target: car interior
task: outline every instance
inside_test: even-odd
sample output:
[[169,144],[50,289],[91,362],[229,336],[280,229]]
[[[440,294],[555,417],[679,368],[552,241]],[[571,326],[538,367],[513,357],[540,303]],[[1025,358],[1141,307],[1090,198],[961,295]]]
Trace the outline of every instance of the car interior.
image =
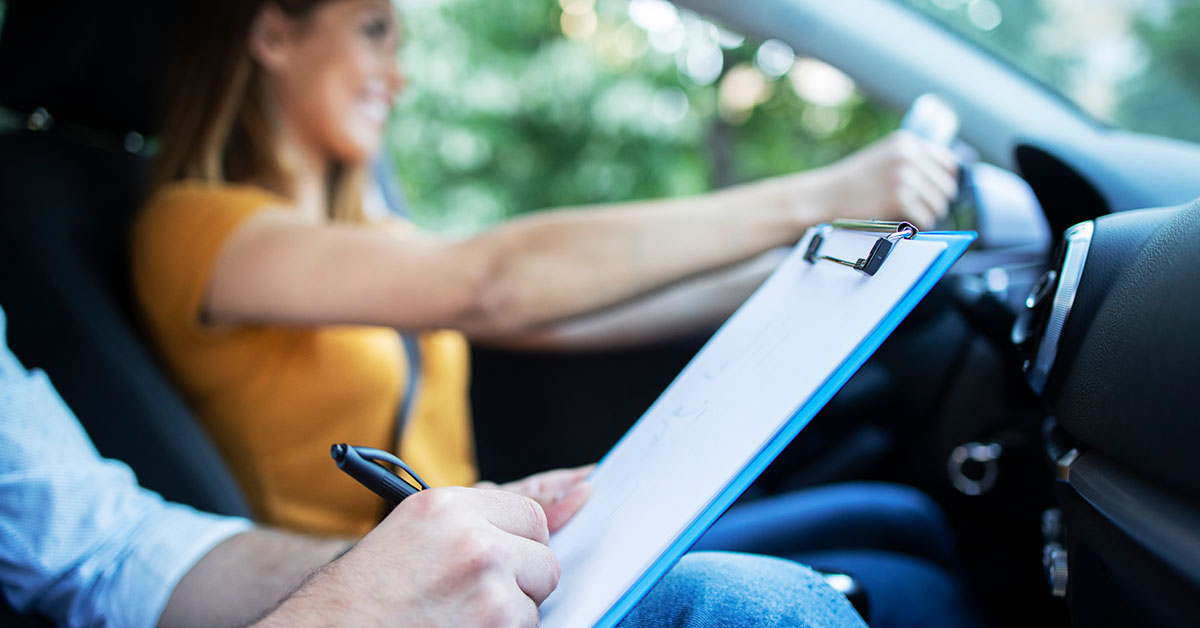
[[[1200,619],[1200,481],[1189,465],[1200,427],[1192,390],[1200,365],[1200,266],[1200,144],[1101,125],[1049,88],[905,3],[889,0],[843,2],[679,0],[678,4],[749,36],[779,39],[844,71],[871,96],[901,112],[923,93],[936,93],[954,108],[962,123],[958,141],[1032,197],[1041,214],[1014,238],[999,232],[1004,210],[981,198],[962,203],[956,220],[979,230],[980,240],[755,484],[746,498],[846,480],[877,479],[917,486],[938,501],[953,523],[972,589],[994,625],[1195,625]],[[144,487],[209,512],[250,517],[250,509],[226,466],[141,335],[129,297],[126,232],[140,197],[154,136],[157,95],[180,5],[160,2],[70,3],[69,11],[40,2],[8,1],[0,34],[0,104],[13,117],[0,137],[0,300],[8,316],[12,351],[28,366],[44,369],[103,454],[129,463]],[[560,354],[473,348],[472,394],[481,475],[496,482],[599,459],[666,387],[707,338],[699,337],[643,348]],[[0,624],[39,625],[2,608]]]

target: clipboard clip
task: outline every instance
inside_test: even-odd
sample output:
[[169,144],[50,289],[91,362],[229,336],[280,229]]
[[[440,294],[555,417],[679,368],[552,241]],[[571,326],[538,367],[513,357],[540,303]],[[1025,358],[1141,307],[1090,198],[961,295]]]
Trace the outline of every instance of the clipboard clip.
[[[871,276],[877,272],[889,255],[897,242],[903,239],[910,239],[919,233],[919,229],[912,223],[904,221],[848,220],[836,220],[830,223],[818,226],[803,257],[809,263],[825,260],[849,267]],[[830,229],[839,229],[888,234],[877,238],[867,257],[852,261],[821,254],[820,249],[824,242],[824,236]]]

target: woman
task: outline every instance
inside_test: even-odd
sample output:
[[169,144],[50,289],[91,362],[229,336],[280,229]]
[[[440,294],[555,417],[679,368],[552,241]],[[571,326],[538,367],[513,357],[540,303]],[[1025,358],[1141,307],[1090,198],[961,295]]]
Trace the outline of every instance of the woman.
[[[757,255],[796,242],[809,226],[836,217],[906,218],[928,226],[941,213],[954,189],[952,157],[902,133],[826,169],[739,186],[699,197],[544,213],[516,220],[473,238],[455,240],[431,236],[397,220],[369,220],[363,206],[364,166],[379,149],[389,108],[404,82],[396,61],[399,35],[387,0],[275,0],[208,4],[177,66],[150,197],[132,232],[132,265],[136,294],[154,342],[234,470],[259,516],[272,524],[318,532],[360,534],[379,517],[379,502],[329,467],[327,446],[336,441],[396,450],[433,484],[470,484],[476,480],[467,403],[467,338],[512,344],[547,346],[629,343],[697,329],[726,317],[762,278],[767,263],[753,264]],[[422,387],[415,393],[402,389],[407,367],[397,330],[420,331]],[[399,427],[395,410],[406,397],[414,400],[409,420]]]

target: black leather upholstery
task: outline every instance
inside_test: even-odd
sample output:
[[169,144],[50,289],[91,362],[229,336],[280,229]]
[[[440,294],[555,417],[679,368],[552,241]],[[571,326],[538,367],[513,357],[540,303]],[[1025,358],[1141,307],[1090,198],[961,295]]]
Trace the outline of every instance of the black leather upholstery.
[[26,366],[43,368],[87,429],[102,454],[130,463],[143,485],[167,497],[211,512],[244,515],[250,511],[223,463],[181,399],[170,386],[131,323],[126,256],[126,234],[131,216],[138,208],[144,165],[141,157],[73,144],[44,133],[0,134],[0,303],[8,315],[9,345]]
[[[1200,383],[1200,256],[1200,201],[1181,209],[1159,228],[1115,277],[1100,301],[1075,357],[1061,351],[1057,368],[1065,368],[1066,378],[1056,406],[1059,425],[1076,438],[1148,478],[1200,497],[1200,475],[1194,471],[1194,450],[1200,439],[1200,419],[1195,396]],[[1101,250],[1094,241],[1084,277],[1109,261],[1092,254]],[[1104,219],[1097,222],[1097,236],[1102,231]],[[1082,298],[1076,307],[1088,305]]]
[[[48,135],[0,135],[0,302],[8,316],[9,343],[26,366],[44,368],[104,454],[128,462],[145,485],[174,500],[225,514],[248,514],[248,507],[222,462],[185,407],[163,377],[130,325],[124,259],[126,224],[136,207],[145,164],[133,155],[65,142]],[[73,136],[118,140],[130,131],[152,134],[172,30],[186,3],[137,0],[115,3],[78,0],[7,0],[0,42],[0,105],[22,115],[44,107],[54,116],[56,131],[90,130]],[[48,626],[41,618],[18,618],[0,598],[0,626]]]

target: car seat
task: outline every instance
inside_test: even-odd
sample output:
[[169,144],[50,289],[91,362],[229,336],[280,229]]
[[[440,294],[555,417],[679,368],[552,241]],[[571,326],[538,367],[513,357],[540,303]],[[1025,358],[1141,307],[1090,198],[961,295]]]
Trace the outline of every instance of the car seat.
[[10,348],[27,366],[44,369],[104,455],[125,461],[133,468],[142,484],[167,498],[216,513],[244,515],[249,512],[240,491],[193,416],[163,376],[134,327],[128,302],[125,235],[132,213],[137,211],[144,164],[142,157],[86,146],[48,134],[26,132],[0,135],[0,267],[7,269],[0,284],[0,304],[8,314]]
[[104,455],[128,462],[144,485],[171,499],[217,513],[244,515],[250,511],[221,459],[156,364],[136,330],[131,314],[126,263],[126,230],[138,207],[147,159],[139,154],[142,135],[129,130],[139,129],[148,134],[155,90],[155,64],[130,63],[143,45],[163,46],[174,9],[163,9],[153,2],[48,4],[17,0],[9,2],[0,41],[0,104],[21,116],[27,128],[0,135],[0,301],[8,315],[11,348],[27,366],[44,368]]
[[[165,50],[179,5],[140,0],[116,4],[79,1],[54,3],[8,0],[0,38],[0,106],[20,123],[0,134],[0,302],[9,317],[9,345],[25,366],[43,368],[81,421],[102,454],[129,463],[142,484],[169,499],[221,514],[249,515],[248,505],[225,465],[138,335],[131,314],[126,263],[126,232],[131,215],[138,209],[147,159],[139,154],[153,128],[151,120],[164,55],[144,55],[144,50]],[[0,625],[43,625],[39,619],[19,618],[0,599]]]

